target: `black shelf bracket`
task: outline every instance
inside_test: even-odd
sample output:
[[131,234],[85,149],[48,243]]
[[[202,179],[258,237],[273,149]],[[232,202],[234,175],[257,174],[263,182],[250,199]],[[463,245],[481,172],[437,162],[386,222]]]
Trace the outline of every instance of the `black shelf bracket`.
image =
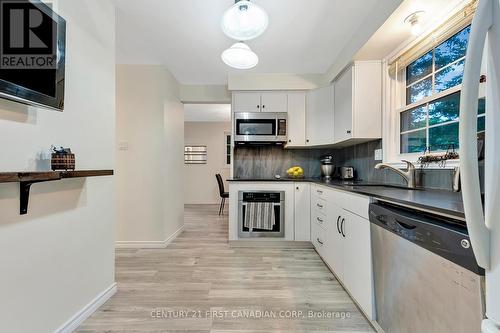
[[49,180],[27,181],[21,181],[20,184],[20,215],[26,215],[28,212],[29,197],[30,193],[31,185],[37,183],[50,181],[59,180],[57,179],[53,179]]

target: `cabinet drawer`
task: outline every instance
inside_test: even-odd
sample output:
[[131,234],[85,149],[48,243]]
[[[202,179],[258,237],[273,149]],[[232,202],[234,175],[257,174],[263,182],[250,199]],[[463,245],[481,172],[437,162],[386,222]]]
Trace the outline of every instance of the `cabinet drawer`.
[[327,215],[328,213],[328,207],[329,203],[325,200],[321,198],[314,198],[312,202],[312,210],[318,213],[320,213],[324,215]]
[[313,245],[318,252],[323,258],[324,256],[326,247],[327,239],[327,234],[325,230],[316,223],[312,223],[311,226],[311,240]]
[[311,216],[312,220],[313,224],[314,223],[325,230],[325,232],[328,228],[328,224],[327,217],[324,215],[323,214],[314,212]]
[[314,200],[321,199],[325,200],[329,200],[329,196],[330,190],[323,187],[317,186],[313,186],[311,193],[312,199]]

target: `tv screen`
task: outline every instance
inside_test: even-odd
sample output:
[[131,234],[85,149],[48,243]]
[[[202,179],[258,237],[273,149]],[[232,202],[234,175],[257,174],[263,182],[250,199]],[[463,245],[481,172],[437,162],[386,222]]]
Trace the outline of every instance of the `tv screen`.
[[66,23],[64,19],[59,16],[48,6],[36,0],[0,0],[0,85],[0,97],[20,102],[25,104],[45,107],[62,111],[64,107],[65,50],[65,37]]

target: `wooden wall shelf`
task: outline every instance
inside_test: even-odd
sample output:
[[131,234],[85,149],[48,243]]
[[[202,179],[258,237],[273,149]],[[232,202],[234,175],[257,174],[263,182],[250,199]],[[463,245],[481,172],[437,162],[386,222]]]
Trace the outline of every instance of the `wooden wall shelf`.
[[0,183],[20,182],[20,214],[23,215],[27,214],[28,210],[29,197],[31,185],[36,183],[52,181],[71,178],[79,178],[103,176],[112,176],[115,172],[112,170],[79,170],[75,171],[45,171],[37,172],[39,171],[31,172],[0,172]]

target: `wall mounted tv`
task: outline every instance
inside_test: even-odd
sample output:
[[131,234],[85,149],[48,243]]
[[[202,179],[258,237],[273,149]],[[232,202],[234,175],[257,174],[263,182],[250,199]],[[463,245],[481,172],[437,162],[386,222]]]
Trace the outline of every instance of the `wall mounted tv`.
[[66,23],[64,19],[59,16],[48,6],[40,1],[32,0],[0,0],[0,97],[29,105],[33,105],[61,111],[64,109],[65,54],[65,45]]

